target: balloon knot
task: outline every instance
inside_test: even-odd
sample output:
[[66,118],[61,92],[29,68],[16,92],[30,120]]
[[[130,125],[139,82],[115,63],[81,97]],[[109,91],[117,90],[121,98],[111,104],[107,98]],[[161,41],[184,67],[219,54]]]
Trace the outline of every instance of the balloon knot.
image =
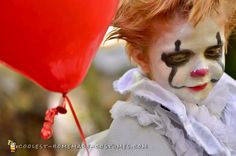
[[59,114],[58,113],[62,114],[66,114],[67,110],[66,109],[66,101],[64,97],[63,98],[63,99],[60,105],[55,108],[51,108],[46,111],[45,116],[43,127],[41,130],[41,137],[45,140],[46,140],[52,137],[53,133],[53,127],[52,129],[54,122],[55,116]]

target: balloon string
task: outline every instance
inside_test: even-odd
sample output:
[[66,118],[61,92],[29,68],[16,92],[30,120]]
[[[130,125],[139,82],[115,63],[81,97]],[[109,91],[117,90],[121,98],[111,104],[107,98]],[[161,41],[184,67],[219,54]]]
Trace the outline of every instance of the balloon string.
[[82,129],[76,114],[74,110],[73,106],[70,100],[66,94],[63,94],[63,97],[66,98],[66,99],[68,103],[72,113],[78,129],[83,143],[85,145],[86,151],[88,156],[90,156],[87,144],[85,138],[85,136]]

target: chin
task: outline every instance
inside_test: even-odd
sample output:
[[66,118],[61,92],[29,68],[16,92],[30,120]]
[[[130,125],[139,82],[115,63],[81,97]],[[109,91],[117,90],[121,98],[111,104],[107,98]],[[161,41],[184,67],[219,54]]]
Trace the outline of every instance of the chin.
[[194,95],[196,96],[192,95],[185,99],[182,100],[185,101],[189,103],[193,103],[197,104],[200,103],[207,98],[209,94],[205,94],[200,96],[198,95]]
[[198,92],[192,91],[191,90],[184,88],[186,89],[182,89],[176,92],[176,94],[179,98],[181,101],[189,103],[193,103],[197,104],[201,102],[207,98],[209,94],[212,89],[212,85],[208,85],[208,87],[201,91],[196,91]]

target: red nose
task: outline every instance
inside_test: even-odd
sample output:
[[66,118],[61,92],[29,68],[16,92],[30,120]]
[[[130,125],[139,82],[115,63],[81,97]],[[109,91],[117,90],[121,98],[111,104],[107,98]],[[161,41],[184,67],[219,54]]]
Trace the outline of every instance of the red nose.
[[199,70],[195,70],[191,72],[191,76],[194,77],[202,77],[206,75],[207,73],[208,75],[208,69],[197,69]]

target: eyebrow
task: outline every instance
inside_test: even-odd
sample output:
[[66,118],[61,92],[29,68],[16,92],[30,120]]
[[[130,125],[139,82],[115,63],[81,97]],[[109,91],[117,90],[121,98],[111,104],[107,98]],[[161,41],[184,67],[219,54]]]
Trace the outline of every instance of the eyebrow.
[[181,49],[183,50],[175,51],[168,51],[163,53],[166,53],[168,55],[173,55],[171,56],[175,55],[182,54],[180,53],[190,52],[194,53],[195,52],[189,49]]
[[175,50],[176,52],[180,51],[181,41],[180,40],[176,40],[175,43]]
[[222,45],[222,42],[221,37],[219,32],[218,31],[216,35],[217,43],[218,45]]
[[[167,51],[163,53],[166,53],[168,55],[172,55],[172,56],[176,54],[177,55],[180,53],[184,52],[188,52],[197,53],[192,50],[188,49],[184,49],[176,51],[176,48],[175,51]],[[209,46],[205,49],[205,51],[212,48],[221,48],[223,46],[221,41],[220,44]]]
[[[179,39],[175,41],[175,51],[170,51],[164,52],[168,57],[168,55],[171,56],[169,55],[173,56],[178,55],[182,53],[190,52],[195,53],[195,52],[189,49],[184,49],[180,50],[181,42]],[[213,45],[206,48],[205,51],[209,50],[210,49],[217,48],[221,48],[223,45],[221,38],[221,36],[219,32],[216,33],[217,45]]]
[[216,45],[210,46],[205,49],[205,51],[209,50],[210,49],[218,48],[222,48],[223,45],[222,44],[218,44]]

